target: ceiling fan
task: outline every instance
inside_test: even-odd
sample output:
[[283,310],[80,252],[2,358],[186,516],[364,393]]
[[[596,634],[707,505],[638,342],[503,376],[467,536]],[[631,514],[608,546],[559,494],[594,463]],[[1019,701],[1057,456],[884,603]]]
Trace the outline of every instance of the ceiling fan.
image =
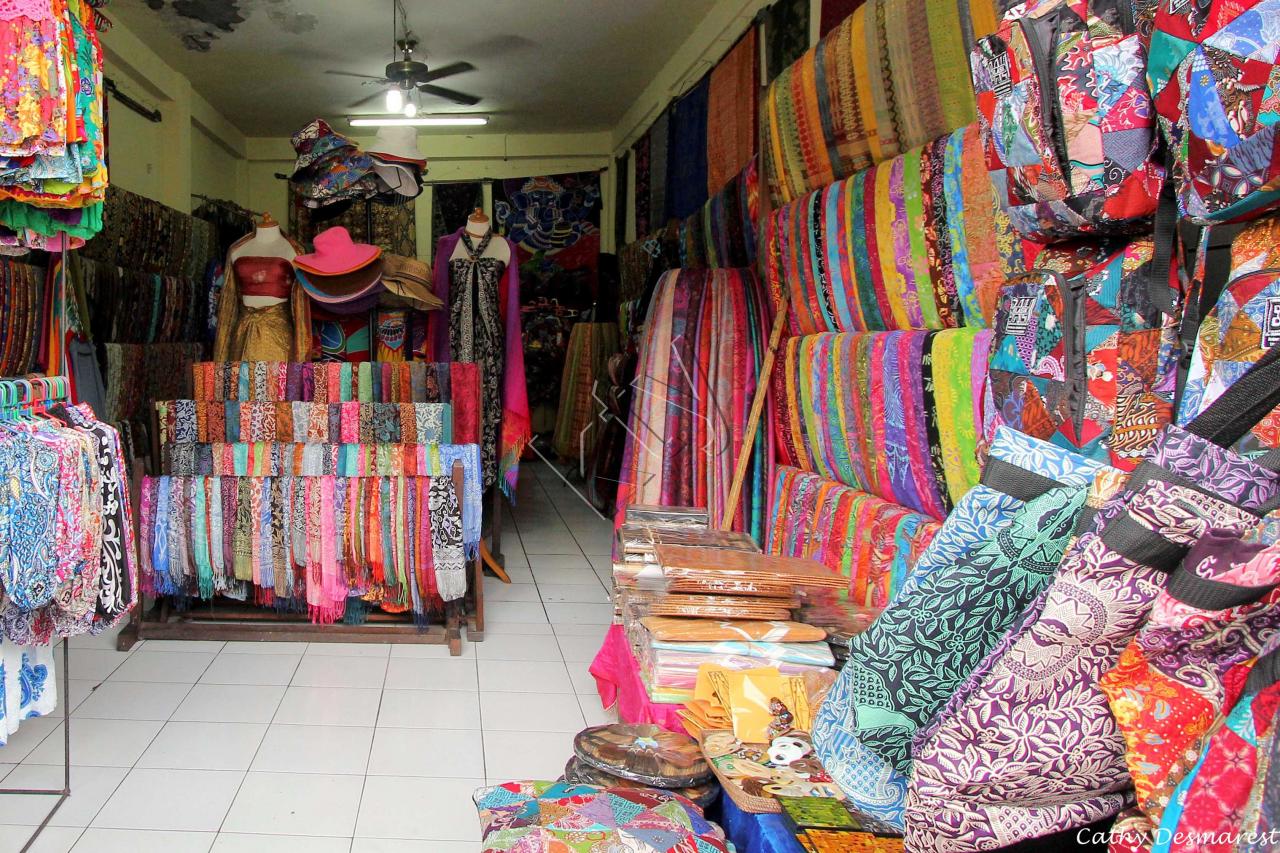
[[[419,43],[413,32],[409,30],[405,10],[400,0],[393,0],[393,33],[395,48],[400,54],[400,59],[386,64],[383,77],[336,70],[327,70],[325,74],[361,78],[365,80],[365,85],[373,85],[385,90],[387,112],[403,112],[410,117],[418,111],[413,96],[415,92],[440,98],[465,106],[474,106],[480,102],[481,98],[452,89],[435,85],[436,81],[476,69],[470,62],[457,62],[431,70],[425,62],[414,59],[414,53]],[[377,91],[351,105],[350,109],[361,107],[384,93]],[[397,37],[396,11],[403,23],[404,37]]]

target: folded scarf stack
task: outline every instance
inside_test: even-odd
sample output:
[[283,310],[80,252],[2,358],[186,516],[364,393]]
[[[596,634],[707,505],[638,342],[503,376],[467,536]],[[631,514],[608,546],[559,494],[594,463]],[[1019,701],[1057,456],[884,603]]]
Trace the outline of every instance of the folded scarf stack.
[[941,520],[981,476],[976,447],[982,421],[981,393],[992,339],[990,330],[959,329],[936,332],[902,332],[812,335],[789,339],[782,356],[783,368],[775,374],[776,421],[781,461]]
[[230,442],[290,442],[300,444],[423,444],[452,442],[454,430],[452,406],[447,403],[323,403],[290,401],[260,402],[184,400],[180,399],[157,402],[161,443]]
[[854,605],[880,608],[886,606],[898,591],[941,526],[933,519],[837,482],[786,465],[775,468],[765,550],[772,554],[813,558],[849,578],[847,600]]
[[[673,270],[660,279],[652,299],[641,344],[633,402],[617,501],[619,526],[630,504],[707,507],[713,520],[723,516],[754,393],[761,382],[760,372],[771,323],[767,296],[751,270]],[[756,434],[733,528],[762,538],[768,472],[774,455],[768,416]]]
[[774,80],[767,93],[763,111],[765,164],[774,198],[786,202],[890,158],[977,119],[969,73],[968,49],[977,37],[994,33],[998,19],[996,5],[988,0],[961,0],[957,3],[929,3],[922,0],[869,0]]
[[326,403],[351,402],[383,402],[450,403],[455,396],[474,399],[478,394],[479,383],[477,366],[472,363],[448,362],[435,363],[419,362],[304,363],[292,362],[201,362],[192,366],[193,397],[198,400],[295,401]]
[[1023,246],[992,193],[977,124],[970,124],[889,160],[808,194],[775,212],[767,233],[767,272],[774,299],[789,291],[794,329],[800,333],[991,326],[999,293],[1006,276],[1023,267]]

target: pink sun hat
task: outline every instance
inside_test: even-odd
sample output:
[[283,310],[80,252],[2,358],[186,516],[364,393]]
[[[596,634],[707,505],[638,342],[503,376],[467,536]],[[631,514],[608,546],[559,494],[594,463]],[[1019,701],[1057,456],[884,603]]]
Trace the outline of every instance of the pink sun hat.
[[315,249],[314,253],[297,256],[293,262],[295,266],[307,272],[325,275],[341,275],[359,270],[376,260],[381,255],[381,249],[373,245],[355,243],[345,227],[335,226],[317,234],[313,241]]

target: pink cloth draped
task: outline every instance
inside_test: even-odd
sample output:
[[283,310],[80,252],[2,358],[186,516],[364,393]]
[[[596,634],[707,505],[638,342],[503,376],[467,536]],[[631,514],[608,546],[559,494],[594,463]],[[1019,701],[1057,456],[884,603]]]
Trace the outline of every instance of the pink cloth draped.
[[652,723],[674,732],[686,732],[677,714],[683,705],[651,703],[639,674],[639,667],[627,641],[623,627],[617,624],[609,628],[602,646],[588,669],[594,678],[604,707],[617,707],[620,722],[633,724]]

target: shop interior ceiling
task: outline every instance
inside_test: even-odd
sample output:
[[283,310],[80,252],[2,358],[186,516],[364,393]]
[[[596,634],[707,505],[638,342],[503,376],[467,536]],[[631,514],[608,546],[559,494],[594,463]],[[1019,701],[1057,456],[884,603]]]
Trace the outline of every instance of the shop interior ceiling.
[[[405,4],[410,27],[421,43],[415,56],[434,68],[465,60],[477,68],[439,82],[482,98],[470,108],[427,96],[422,101],[423,114],[468,113],[490,116],[489,133],[535,133],[610,130],[716,0],[410,0]],[[287,136],[318,116],[335,121],[335,129],[347,130],[347,116],[382,114],[385,107],[378,97],[353,110],[350,106],[375,91],[356,78],[324,74],[329,68],[381,77],[385,64],[394,59],[391,0],[113,0],[110,11],[167,62],[190,79],[195,89],[247,136]]]

